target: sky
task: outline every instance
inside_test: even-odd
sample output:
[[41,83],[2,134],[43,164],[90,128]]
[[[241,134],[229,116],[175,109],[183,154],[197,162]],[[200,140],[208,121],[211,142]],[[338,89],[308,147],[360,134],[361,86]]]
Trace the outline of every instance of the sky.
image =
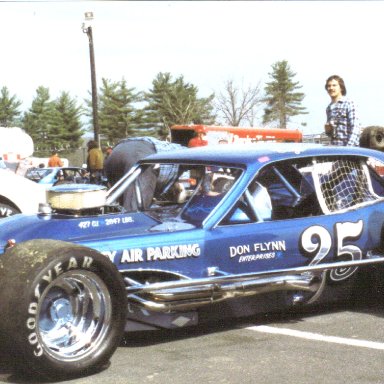
[[23,102],[22,111],[29,108],[39,86],[48,87],[53,100],[64,90],[80,102],[89,97],[91,82],[88,37],[82,30],[85,12],[93,11],[94,19],[92,23],[97,81],[99,87],[103,77],[117,82],[124,78],[129,86],[141,91],[150,90],[153,80],[159,72],[170,72],[174,78],[183,75],[186,82],[194,84],[199,90],[199,98],[222,92],[227,81],[232,80],[240,89],[260,85],[262,89],[271,76],[272,64],[286,59],[305,96],[302,104],[309,113],[293,118],[289,128],[301,128],[305,134],[322,133],[325,120],[325,109],[330,100],[324,88],[326,79],[334,73],[344,78],[348,95],[357,105],[362,127],[384,124],[384,65],[382,20],[384,13],[384,2],[380,1],[150,1],[9,1],[0,3],[0,29],[1,41],[0,68],[0,87],[6,86],[10,92]]

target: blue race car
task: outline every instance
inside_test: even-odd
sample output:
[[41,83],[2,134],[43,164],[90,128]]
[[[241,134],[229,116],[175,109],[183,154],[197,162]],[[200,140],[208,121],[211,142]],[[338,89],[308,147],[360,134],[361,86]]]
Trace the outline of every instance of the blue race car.
[[51,187],[58,184],[67,183],[90,183],[89,177],[87,177],[87,172],[84,168],[76,167],[50,167],[46,168],[32,167],[27,170],[25,177],[39,184],[43,184],[48,187]]
[[[384,153],[368,149],[297,144],[271,144],[265,145],[219,146],[160,153],[142,160],[107,192],[102,186],[70,184],[54,187],[48,191],[49,205],[42,205],[40,214],[33,215],[16,215],[0,221],[0,335],[24,370],[36,372],[47,377],[74,377],[98,369],[106,363],[117,347],[124,332],[195,325],[201,320],[243,316],[298,306],[332,302],[350,297],[367,268],[380,274],[379,264],[383,262],[384,182],[378,171],[384,162]],[[130,212],[123,208],[128,197],[138,208]]]

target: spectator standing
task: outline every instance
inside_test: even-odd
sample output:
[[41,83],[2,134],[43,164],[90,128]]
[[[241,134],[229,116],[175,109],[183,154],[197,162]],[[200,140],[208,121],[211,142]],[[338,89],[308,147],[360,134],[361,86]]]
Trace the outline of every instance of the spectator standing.
[[48,167],[61,167],[63,166],[63,162],[62,161],[58,155],[57,151],[53,151],[51,154],[51,156],[48,161]]
[[[112,186],[128,172],[132,166],[142,159],[152,154],[160,152],[176,150],[186,148],[181,145],[160,140],[150,137],[136,137],[121,140],[113,149],[105,163],[105,171],[109,184]],[[144,207],[148,207],[152,200],[156,187],[165,184],[175,173],[175,169],[173,165],[166,166],[168,167],[163,166],[160,170],[160,174],[158,177],[152,168],[149,168],[139,176],[139,184]],[[130,186],[124,193],[122,204],[128,211],[133,211],[138,209],[136,194],[134,186]]]
[[25,175],[29,168],[31,168],[33,165],[32,159],[28,157],[18,162],[17,165],[15,172],[17,174],[22,176],[26,176]]
[[92,140],[87,143],[88,149],[87,164],[87,168],[90,174],[90,182],[94,184],[101,184],[102,180],[103,171],[104,165],[104,157],[102,151],[99,147],[98,142]]
[[331,103],[326,107],[327,122],[325,125],[325,132],[331,139],[331,145],[348,146],[359,146],[360,130],[360,125],[356,107],[353,101],[345,97],[347,93],[344,81],[340,76],[332,75],[326,81],[325,88],[331,98]]
[[112,152],[112,147],[108,146],[105,150],[105,160],[107,159]]
[[198,128],[197,127],[195,136],[191,139],[189,140],[188,145],[189,148],[196,147],[204,146],[208,145],[208,141],[205,139],[206,133],[204,129],[202,128]]

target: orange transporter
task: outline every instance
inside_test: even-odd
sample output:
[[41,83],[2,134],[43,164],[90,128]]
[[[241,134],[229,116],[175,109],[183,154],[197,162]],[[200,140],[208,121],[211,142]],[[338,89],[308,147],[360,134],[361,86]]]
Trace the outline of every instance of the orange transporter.
[[206,139],[211,146],[211,144],[228,143],[238,143],[266,141],[281,142],[302,142],[302,131],[295,129],[265,128],[241,127],[220,126],[198,125],[173,125],[171,128],[171,141],[182,145],[187,146],[190,139],[195,136],[196,131],[203,130],[206,134]]

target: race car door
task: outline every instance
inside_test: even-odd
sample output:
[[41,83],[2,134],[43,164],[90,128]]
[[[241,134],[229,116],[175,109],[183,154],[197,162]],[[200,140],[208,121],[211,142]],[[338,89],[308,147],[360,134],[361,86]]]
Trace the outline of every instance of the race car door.
[[[225,273],[244,273],[282,269],[319,263],[346,260],[357,260],[363,258],[368,250],[378,247],[381,236],[382,220],[375,215],[371,205],[361,205],[362,201],[373,201],[376,197],[369,189],[363,190],[362,186],[368,182],[363,173],[359,174],[360,165],[356,163],[349,173],[354,178],[359,175],[359,181],[353,180],[351,184],[358,185],[364,199],[357,199],[353,191],[356,202],[351,201],[348,190],[335,200],[335,192],[332,198],[337,204],[326,200],[324,186],[317,187],[307,179],[304,171],[300,172],[290,164],[281,164],[264,173],[269,177],[257,177],[230,212],[214,227],[207,233],[206,252],[211,258],[212,267]],[[347,279],[356,269],[348,268],[333,273],[334,278],[340,280]],[[336,169],[335,161],[328,165],[320,164],[321,172]],[[337,180],[344,180],[348,173],[342,177],[337,176]],[[377,234],[373,234],[371,229],[376,227]],[[324,185],[330,181],[322,178]],[[313,169],[308,173],[313,177]],[[379,220],[375,225],[369,224]],[[341,164],[337,164],[338,170]]]

